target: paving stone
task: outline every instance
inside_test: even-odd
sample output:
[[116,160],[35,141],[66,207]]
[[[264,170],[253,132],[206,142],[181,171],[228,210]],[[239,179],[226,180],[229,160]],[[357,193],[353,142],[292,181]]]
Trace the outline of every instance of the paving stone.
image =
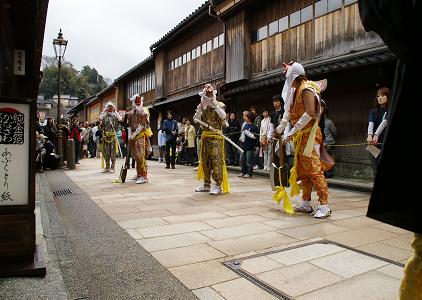
[[402,280],[404,276],[404,268],[396,265],[390,264],[387,265],[378,269],[377,270],[377,271],[385,274],[400,280]]
[[354,229],[366,227],[378,224],[379,222],[364,216],[360,216],[356,217],[353,217],[332,222],[332,224],[334,224]]
[[255,258],[247,259],[243,260],[241,264],[241,269],[251,274],[256,274],[265,272],[282,267],[284,266],[284,265],[273,260],[265,256],[261,256]]
[[214,259],[226,256],[219,251],[207,245],[200,244],[202,245],[196,245],[178,248],[159,251],[150,253],[164,266],[167,267],[172,267],[185,265]]
[[224,214],[216,212],[200,212],[202,213],[188,214],[171,216],[167,217],[163,217],[163,219],[170,223],[176,223],[189,222],[206,220],[211,219],[227,217]]
[[253,300],[257,299],[268,300],[273,300],[278,299],[262,289],[243,278],[239,278],[234,280],[211,286],[226,299],[231,300]]
[[343,232],[349,230],[345,227],[344,227],[328,223],[319,223],[315,224],[280,230],[279,232],[297,239],[308,239],[318,237],[322,237],[326,235],[338,232]]
[[310,264],[308,262],[285,267],[256,275],[258,278],[277,289],[293,297],[295,297],[325,287],[343,280],[343,278]]
[[133,229],[137,228],[150,227],[156,226],[169,224],[169,223],[161,218],[147,218],[145,219],[139,219],[124,221],[118,222],[118,223],[121,227],[126,229],[129,228]]
[[190,232],[192,233],[187,233],[175,235],[158,237],[153,238],[145,239],[138,241],[142,246],[145,249],[150,252],[168,249],[188,246],[198,244],[202,244],[211,241],[208,237],[196,232]]
[[217,229],[202,231],[200,232],[210,238],[214,240],[221,240],[234,238],[248,235],[252,235],[276,230],[276,228],[266,225],[258,223],[252,223],[250,224],[245,224]]
[[238,275],[226,267],[218,260],[211,261],[199,263],[178,267],[171,268],[168,270],[176,276],[180,281],[190,289],[196,289],[204,287],[234,279],[239,277]]
[[285,265],[291,265],[311,260],[317,258],[330,255],[336,253],[341,252],[346,250],[341,247],[335,245],[329,244],[316,243],[314,244],[283,251],[277,253],[266,255],[271,259]]
[[238,225],[251,223],[262,222],[265,224],[265,221],[271,220],[269,219],[261,216],[255,215],[248,215],[233,217],[228,217],[224,215],[225,217],[226,218],[213,219],[209,220],[205,220],[204,223],[208,224],[216,228],[220,228],[233,226]]
[[353,278],[315,291],[297,298],[299,300],[336,300],[340,299],[345,300],[367,299],[374,300],[393,300],[398,299],[398,293],[400,285],[400,280],[378,272],[370,272]]
[[316,259],[310,261],[312,264],[345,278],[350,278],[355,276],[383,266],[388,264],[387,262],[365,255],[356,252],[354,251],[349,250],[323,257]]
[[373,243],[361,246],[356,249],[358,249],[372,254],[398,262],[409,258],[413,253],[413,252],[385,244],[379,242],[377,243]]
[[137,229],[143,236],[147,238],[154,237],[169,235],[173,235],[177,234],[197,231],[206,230],[212,229],[212,227],[203,223],[199,222],[192,222],[188,223],[173,224],[153,227],[143,228]]
[[297,240],[282,234],[274,232],[268,232],[260,234],[247,236],[225,240],[219,241],[209,242],[208,244],[222,252],[228,255],[233,255],[255,251],[272,247],[280,245],[287,244],[297,241]]
[[382,240],[381,243],[388,245],[390,245],[396,247],[413,252],[414,251],[412,247],[411,246],[411,242],[412,244],[414,238],[413,235],[413,234],[409,235],[403,235],[394,237],[394,238]]
[[329,240],[333,241],[353,247],[356,247],[371,243],[388,239],[396,236],[396,234],[389,232],[380,230],[373,228],[367,227],[369,228],[364,228],[346,231],[337,233],[327,234],[325,238]]
[[209,287],[205,287],[205,288],[198,289],[191,291],[201,300],[224,300],[224,298],[219,295],[215,290]]

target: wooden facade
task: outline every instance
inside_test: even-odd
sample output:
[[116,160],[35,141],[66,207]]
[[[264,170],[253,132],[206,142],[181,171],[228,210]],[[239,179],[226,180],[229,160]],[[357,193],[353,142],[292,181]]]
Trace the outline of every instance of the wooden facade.
[[[250,19],[250,28],[252,32],[267,27],[268,36],[251,44],[251,76],[255,77],[274,70],[280,70],[281,62],[298,61],[305,65],[309,62],[320,60],[364,49],[383,45],[382,41],[376,34],[365,32],[360,20],[357,3],[340,7],[331,12],[325,12],[320,17],[316,15],[315,0],[291,1],[275,1],[257,11]],[[300,18],[304,17],[312,19],[292,27],[292,15],[299,13],[305,8],[309,9],[310,15],[301,14]],[[288,21],[288,28],[279,30],[271,35],[269,25],[278,22],[279,27],[286,16]]]

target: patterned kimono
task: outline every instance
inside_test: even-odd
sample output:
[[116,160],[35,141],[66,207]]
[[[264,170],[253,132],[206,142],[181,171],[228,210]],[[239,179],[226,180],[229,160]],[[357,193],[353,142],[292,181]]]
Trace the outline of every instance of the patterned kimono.
[[[324,176],[325,167],[320,159],[319,150],[323,143],[321,130],[317,125],[315,125],[316,129],[314,140],[314,146],[310,157],[304,155],[304,152],[313,127],[318,120],[312,119],[301,131],[297,132],[294,139],[295,145],[295,160],[294,167],[297,174],[297,179],[302,181],[301,186],[303,193],[302,200],[311,200],[312,185],[315,187],[318,195],[320,204],[324,205],[328,204],[328,191],[327,182]],[[318,86],[314,83],[310,81],[303,81],[296,93],[290,112],[291,121],[292,121],[293,126],[305,112],[305,106],[302,97],[302,92],[306,89],[319,92]],[[316,111],[319,111],[319,105],[316,104]],[[294,183],[290,182],[293,188]]]
[[110,170],[110,159],[111,161],[111,169],[114,170],[115,168],[115,164],[116,156],[119,150],[118,145],[118,141],[116,135],[116,131],[115,131],[118,127],[118,119],[115,113],[102,113],[100,116],[100,126],[103,132],[103,136],[101,142],[101,151],[103,156],[103,160],[102,167],[105,159],[105,165],[106,163],[105,169],[106,171]]
[[152,137],[152,132],[149,126],[147,119],[147,114],[144,112],[140,112],[134,109],[128,113],[128,124],[133,134],[140,124],[143,128],[130,142],[130,149],[132,157],[136,160],[136,169],[138,177],[142,177],[147,181],[147,165],[146,158],[152,151],[149,137]]

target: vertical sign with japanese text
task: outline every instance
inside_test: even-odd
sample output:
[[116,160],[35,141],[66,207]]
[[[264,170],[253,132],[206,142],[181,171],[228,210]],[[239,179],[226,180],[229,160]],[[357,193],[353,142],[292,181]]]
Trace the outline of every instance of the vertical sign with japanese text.
[[29,199],[28,190],[30,161],[29,163],[30,137],[30,104],[8,103],[0,102],[0,206],[15,205],[28,205]]
[[23,50],[14,50],[14,75],[25,75],[25,51]]

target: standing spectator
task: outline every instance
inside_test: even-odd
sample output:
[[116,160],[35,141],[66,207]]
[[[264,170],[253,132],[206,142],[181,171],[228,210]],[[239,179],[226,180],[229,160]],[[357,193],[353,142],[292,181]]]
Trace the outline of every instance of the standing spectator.
[[92,130],[93,140],[93,156],[97,157],[98,159],[100,156],[100,146],[99,148],[100,137],[99,122],[97,121],[94,126]]
[[[239,121],[237,121],[234,113],[230,113],[228,122],[229,126],[227,129],[228,135],[228,136],[233,142],[237,143],[240,137],[240,125]],[[237,151],[233,145],[229,143],[226,143],[228,152],[228,164],[230,165],[237,166],[239,162],[239,156],[237,153]]]
[[185,127],[187,118],[184,117],[177,123],[178,127],[178,133],[177,137],[179,148],[178,146],[179,152],[178,150],[179,155],[177,157],[178,164],[184,164],[185,158],[186,160],[185,133]]
[[53,143],[55,145],[57,144],[57,140],[56,133],[57,129],[54,123],[54,119],[52,118],[47,118],[47,124],[43,127],[44,135],[46,135],[49,139],[49,141]]
[[187,165],[192,166],[193,164],[193,159],[195,151],[195,129],[193,125],[192,126],[189,119],[187,119],[185,123],[185,137],[186,157]]
[[[332,150],[331,146],[335,144],[336,127],[335,126],[332,120],[328,118],[328,112],[325,101],[321,99],[321,114],[320,121],[320,125],[322,132],[323,139],[323,143],[326,148],[328,153],[331,155]],[[332,169],[325,171],[324,174],[326,178],[332,178],[333,176],[333,167]]]
[[167,111],[166,116],[167,114],[167,118],[163,123],[163,130],[165,131],[166,135],[166,168],[169,169],[171,164],[171,169],[175,169],[176,147],[176,142],[178,130],[177,122],[173,118],[172,113],[171,111]]
[[257,127],[253,123],[255,119],[255,114],[251,112],[248,112],[245,118],[247,123],[243,126],[242,133],[244,136],[243,148],[244,152],[241,157],[241,161],[242,171],[239,177],[248,178],[252,178],[253,172],[253,165],[254,153],[257,142],[258,141],[257,136],[259,136],[259,132]]
[[[120,124],[116,133],[116,135],[118,142],[120,146],[121,149],[123,143],[122,136],[122,130]],[[123,158],[122,153],[120,153],[120,150],[117,156],[117,157],[122,158]]]
[[[263,165],[261,161],[260,160],[259,154],[260,148],[259,141],[256,145],[254,155],[254,169],[256,170],[261,168],[262,170],[263,166]],[[255,114],[255,119],[254,124],[258,129],[258,133],[261,125],[262,117],[257,111],[257,110],[255,106],[250,106],[250,111]]]
[[93,133],[92,128],[93,130],[93,124],[91,123],[89,123],[87,128],[88,132],[88,146],[89,158],[91,158],[95,157],[95,152],[93,147],[94,147]]
[[161,127],[158,132],[158,141],[159,153],[159,157],[158,162],[160,163],[164,163],[165,161],[165,155],[166,139],[166,135],[163,128]]
[[260,143],[264,158],[264,166],[263,170],[266,171],[270,171],[270,167],[272,162],[272,148],[271,139],[273,134],[274,128],[274,127],[269,116],[269,112],[268,110],[264,108],[263,111],[263,117],[264,117],[261,122],[260,129]]
[[70,130],[70,133],[69,138],[74,140],[75,152],[75,163],[78,164],[79,164],[81,148],[82,141],[81,134],[80,134],[82,130],[79,128],[78,124],[78,120],[75,116],[72,120],[72,126]]
[[62,134],[62,141],[63,157],[63,161],[67,161],[67,141],[69,140],[70,132],[67,121],[63,119],[62,122],[61,126]]
[[[275,128],[278,126],[283,115],[284,111],[283,107],[284,101],[282,97],[278,95],[274,95],[272,101],[273,101],[273,105],[275,109],[275,110],[271,115],[271,122]],[[275,130],[274,133],[276,133]]]
[[[369,113],[368,128],[368,132],[367,141],[369,146],[374,146],[380,150],[382,150],[382,144],[378,143],[383,140],[383,132],[387,125],[388,104],[390,96],[390,91],[387,87],[382,87],[378,89],[373,109],[371,109]],[[374,176],[376,175],[380,156],[375,157],[372,155],[370,155]]]
[[80,122],[81,133],[82,143],[82,158],[87,158],[88,156],[88,135],[89,133],[87,129],[87,124],[84,122]]

